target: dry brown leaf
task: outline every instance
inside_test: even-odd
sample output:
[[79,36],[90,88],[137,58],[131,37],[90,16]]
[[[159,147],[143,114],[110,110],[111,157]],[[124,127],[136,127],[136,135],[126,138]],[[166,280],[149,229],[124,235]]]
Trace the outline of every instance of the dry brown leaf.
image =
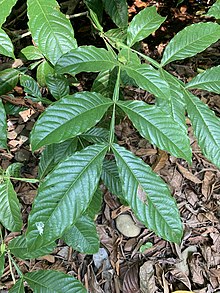
[[204,196],[206,201],[208,199],[210,195],[212,190],[212,186],[214,182],[215,178],[215,174],[214,173],[210,171],[206,171],[205,174],[202,184],[202,193]]
[[178,163],[176,163],[178,167],[179,170],[185,178],[195,183],[195,184],[199,184],[203,182],[198,178],[185,168],[181,165]]
[[141,292],[146,293],[152,293],[156,292],[156,286],[154,272],[153,262],[151,261],[146,261],[140,268],[140,273],[139,271],[140,279],[140,288]]
[[125,293],[139,293],[140,291],[140,289],[138,279],[138,264],[136,264],[134,265],[128,269],[124,277],[123,283],[123,287],[122,292]]
[[159,153],[157,157],[156,162],[153,164],[152,169],[155,171],[153,172],[157,172],[164,168],[164,165],[165,167],[167,160],[168,162],[168,155],[165,151],[159,150],[158,153]]

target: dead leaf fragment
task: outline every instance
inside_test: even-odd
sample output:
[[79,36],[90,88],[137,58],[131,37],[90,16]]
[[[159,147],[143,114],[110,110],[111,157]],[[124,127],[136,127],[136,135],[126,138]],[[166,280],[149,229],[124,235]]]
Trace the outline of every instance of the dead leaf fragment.
[[196,184],[200,184],[203,182],[198,178],[185,168],[181,165],[178,163],[176,163],[178,167],[179,170],[185,178],[195,183]]
[[153,262],[151,261],[146,261],[140,268],[140,289],[142,293],[152,293],[156,292],[156,286],[154,272]]

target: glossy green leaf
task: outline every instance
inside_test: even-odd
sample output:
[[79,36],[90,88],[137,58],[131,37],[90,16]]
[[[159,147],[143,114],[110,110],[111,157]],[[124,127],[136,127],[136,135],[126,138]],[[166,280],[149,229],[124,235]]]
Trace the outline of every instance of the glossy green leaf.
[[102,0],[103,2],[104,8],[105,10],[109,15],[115,24],[119,27],[127,27],[128,23],[128,10],[127,1],[125,0],[115,1],[117,0]]
[[24,288],[24,283],[22,282],[24,282],[23,278],[20,278],[15,284],[8,292],[11,293],[25,293]]
[[219,94],[220,94],[220,66],[216,66],[218,67],[213,67],[207,70],[193,78],[186,86],[186,88],[192,89],[190,88],[196,88],[200,89],[205,90]]
[[7,149],[7,123],[5,109],[1,99],[0,100],[0,134],[1,132],[0,139],[0,148]]
[[69,156],[73,154],[76,151],[78,143],[78,138],[74,138],[65,141],[58,144],[53,144],[46,146],[42,153],[40,158],[38,175],[40,179],[44,178],[58,163],[64,160]]
[[152,33],[159,28],[161,24],[165,21],[166,17],[162,17],[158,14],[155,6],[150,6],[152,7],[147,7],[141,11],[135,16],[134,17],[130,23],[128,29],[127,44],[129,47],[133,46],[136,42],[140,41],[147,37]]
[[103,145],[92,145],[74,154],[59,164],[57,166],[45,179],[40,185],[38,190],[38,194],[35,199],[32,210],[29,217],[29,223],[27,233],[27,244],[30,250],[31,251],[35,250],[43,245],[59,238],[67,228],[75,223],[88,206],[97,187],[101,173],[103,159],[107,150],[107,146]]
[[164,51],[163,57],[161,61],[161,65],[163,66],[171,62],[171,61],[180,60],[193,56],[203,51],[213,43],[217,41],[220,37],[220,27],[218,24],[210,22],[208,23],[204,23],[200,22],[202,23],[193,24],[185,28],[175,35],[172,39],[167,46]]
[[141,64],[143,65],[135,66],[125,66],[123,67],[127,73],[131,78],[135,80],[136,84],[141,88],[153,94],[157,97],[158,96],[165,99],[166,101],[170,96],[170,90],[169,86],[165,80],[161,78],[159,71],[156,70],[150,66],[145,64]]
[[83,286],[78,280],[71,276],[58,271],[50,270],[39,270],[37,271],[28,273],[23,276],[25,280],[34,292],[35,293],[63,293],[61,292],[70,293],[87,293],[86,289]]
[[22,49],[21,52],[25,57],[28,60],[36,60],[44,58],[43,54],[40,51],[38,47],[30,45],[31,46],[28,46]]
[[42,97],[40,90],[40,89],[37,83],[32,77],[25,74],[24,74],[20,76],[20,85],[24,87],[24,91],[29,95],[34,97],[39,98],[41,99]]
[[5,176],[12,177],[20,177],[20,175],[21,169],[23,165],[22,163],[13,163],[9,165],[5,173],[7,175]]
[[182,127],[183,131],[188,132],[186,121],[185,113],[186,111],[186,105],[183,92],[181,86],[178,79],[173,76],[169,73],[162,69],[161,72],[161,76],[166,80],[170,87],[171,96],[166,101],[163,99],[157,98],[157,103],[162,110],[167,113],[172,117],[174,121],[178,123],[179,126]]
[[46,83],[49,90],[53,97],[57,100],[58,100],[67,95],[69,95],[70,90],[69,87],[68,81],[65,77],[57,75],[47,75],[46,78]]
[[95,127],[93,128],[92,128],[85,133],[80,136],[82,138],[92,143],[97,143],[108,142],[109,138],[109,130],[108,130],[104,128],[99,127]]
[[117,170],[116,162],[112,160],[104,160],[103,162],[103,166],[101,178],[103,181],[105,185],[109,190],[111,193],[120,197],[122,196],[122,188],[121,183],[119,177],[118,168]]
[[46,255],[52,253],[56,246],[56,244],[57,243],[53,242],[48,245],[48,244],[30,252],[28,249],[26,241],[25,235],[21,235],[14,238],[9,242],[8,249],[10,249],[10,251],[14,256],[24,260],[27,259],[32,259]]
[[31,133],[31,140],[32,150],[36,150],[42,146],[63,141],[72,137],[79,135],[94,126],[103,116],[108,108],[112,105],[112,101],[103,97],[100,94],[91,92],[82,92],[69,96],[67,96],[58,101],[51,106],[47,108],[37,121]]
[[1,254],[0,257],[0,278],[1,278],[4,272],[5,260],[5,252]]
[[10,38],[9,37],[4,30],[0,28],[0,54],[13,58],[15,58],[14,53],[14,48]]
[[216,1],[211,7],[208,11],[208,13],[206,15],[214,17],[217,19],[220,19],[220,0],[216,0]]
[[78,219],[76,223],[65,231],[62,237],[62,238],[67,245],[72,247],[73,249],[85,254],[93,254],[98,252],[100,243],[99,242],[99,238],[96,229],[96,227],[93,220],[87,216],[83,216]]
[[124,48],[122,49],[121,49],[118,55],[118,60],[120,61],[127,66],[131,65],[130,66],[132,67],[133,65],[136,69],[137,66],[141,66],[141,61],[136,53],[132,52],[129,48],[127,49],[128,48]]
[[89,216],[91,219],[95,219],[96,217],[99,213],[100,212],[103,200],[103,193],[99,187],[98,187],[94,194],[90,203],[83,215]]
[[96,15],[99,21],[103,20],[102,19],[103,9],[103,5],[102,0],[84,0],[85,3],[87,7],[93,11]]
[[72,74],[76,74],[82,72],[96,72],[103,71],[111,69],[118,64],[117,61],[110,52],[102,48],[97,48],[93,46],[82,46],[72,50],[66,54],[63,55],[58,61],[55,67],[55,71],[60,74],[67,73]]
[[41,63],[40,64],[37,68],[37,81],[41,87],[45,87],[47,85],[46,82],[46,76],[51,75],[55,74],[54,73],[54,69],[46,60]]
[[20,208],[20,204],[17,197],[16,193],[10,180],[6,178],[6,180],[1,182],[0,185],[0,221],[3,225],[6,228],[11,231],[16,232],[21,230],[22,226],[22,220]]
[[149,105],[142,101],[119,101],[118,106],[127,114],[129,118],[142,136],[163,150],[166,150],[174,156],[184,159],[191,163],[191,157],[192,155],[190,146],[190,142],[186,132],[173,120],[171,116],[163,111],[158,107],[153,105]]
[[127,28],[113,28],[115,29],[111,29],[106,32],[105,31],[105,36],[107,36],[107,38],[116,44],[117,43],[125,43],[125,42],[127,38]]
[[0,0],[1,13],[0,14],[0,28],[4,22],[5,23],[7,17],[10,13],[14,5],[16,4],[17,0]]
[[215,116],[213,112],[209,109],[207,105],[205,104],[195,96],[185,90],[185,94],[187,105],[187,112],[192,124],[194,133],[198,141],[199,146],[206,157],[220,169],[220,119]]
[[19,71],[15,69],[10,68],[8,69],[7,69],[0,71],[0,95],[2,95],[8,93],[10,91],[16,86],[18,81]]
[[115,144],[114,144],[112,148],[116,161],[119,170],[119,174],[123,189],[123,195],[125,199],[129,204],[138,219],[146,225],[149,229],[154,231],[159,236],[166,240],[177,243],[179,243],[182,236],[183,230],[178,209],[176,203],[167,186],[159,176],[147,165],[139,158],[135,156],[129,151]]
[[59,6],[56,0],[46,0],[48,1],[41,0],[27,0],[28,7],[29,27],[33,38],[36,44],[46,57],[54,65],[60,57],[72,49],[77,47],[76,41],[74,37],[74,32],[71,24],[69,20],[59,10]]

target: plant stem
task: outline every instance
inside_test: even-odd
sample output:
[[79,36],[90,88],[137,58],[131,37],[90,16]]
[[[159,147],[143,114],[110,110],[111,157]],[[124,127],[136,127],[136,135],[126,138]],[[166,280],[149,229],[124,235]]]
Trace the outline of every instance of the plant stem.
[[12,262],[12,258],[10,254],[10,252],[8,252],[8,257],[10,270],[12,278],[14,285],[16,282],[16,281],[13,271]]
[[143,58],[148,61],[154,66],[159,69],[160,67],[161,69],[161,65],[156,61],[148,56],[145,55],[135,50],[130,48],[131,51],[134,52]]
[[112,116],[111,120],[110,129],[109,144],[111,145],[114,141],[115,124],[115,118],[116,104],[119,98],[120,81],[121,68],[119,67],[118,69],[117,78],[114,89],[113,98],[113,103],[114,101]]
[[16,282],[13,271],[12,270],[12,264],[13,264],[16,270],[20,277],[23,277],[23,274],[18,266],[12,257],[10,253],[10,251],[7,251],[9,262],[10,269],[12,276],[13,281],[14,283]]

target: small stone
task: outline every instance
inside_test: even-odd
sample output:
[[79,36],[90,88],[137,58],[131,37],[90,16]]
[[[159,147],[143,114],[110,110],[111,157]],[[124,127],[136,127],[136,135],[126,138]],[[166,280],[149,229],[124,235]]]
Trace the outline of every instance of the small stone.
[[30,156],[30,152],[24,149],[22,149],[20,150],[15,153],[15,157],[16,161],[20,162],[24,162],[29,160]]
[[136,237],[140,234],[141,228],[137,226],[130,215],[126,214],[120,214],[116,219],[116,226],[120,233],[127,237]]

